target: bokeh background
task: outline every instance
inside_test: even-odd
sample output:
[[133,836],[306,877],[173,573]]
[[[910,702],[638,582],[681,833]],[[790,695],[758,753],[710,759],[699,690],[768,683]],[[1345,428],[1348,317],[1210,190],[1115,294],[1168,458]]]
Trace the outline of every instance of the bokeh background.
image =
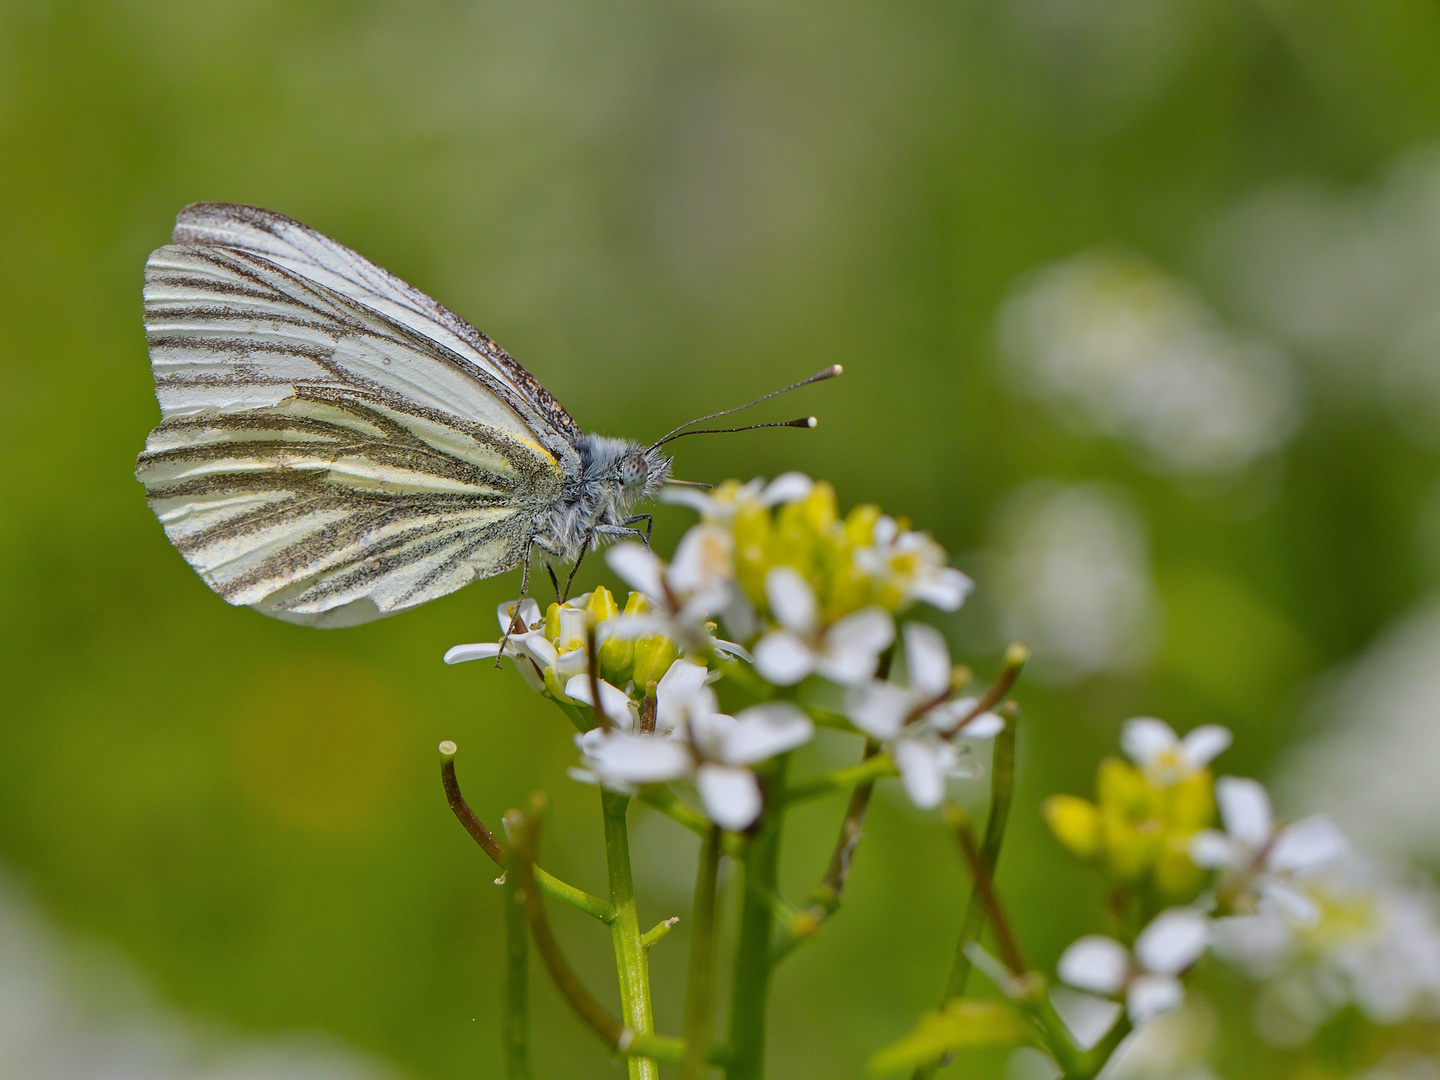
[[[563,724],[505,671],[440,665],[448,645],[492,637],[494,604],[517,589],[515,574],[358,630],[314,632],[225,606],[169,548],[131,472],[156,413],[140,321],[141,266],[184,203],[209,198],[272,206],[339,238],[467,316],[529,366],[587,429],[643,437],[838,361],[847,375],[773,411],[819,413],[821,427],[679,443],[679,475],[707,481],[801,469],[929,528],[981,587],[945,629],[976,670],[991,672],[1008,636],[1032,642],[1019,803],[1001,877],[1033,956],[1046,963],[1103,911],[1101,883],[1065,861],[1037,815],[1045,793],[1085,790],[1127,716],[1228,724],[1238,735],[1221,768],[1275,781],[1285,813],[1329,809],[1375,854],[1422,864],[1440,857],[1440,9],[1430,0],[1136,0],[413,2],[64,3],[0,1],[0,867],[0,1071],[14,1077],[498,1077],[499,913],[493,870],[449,816],[437,782],[436,741],[457,739],[462,783],[487,820],[540,787],[553,797],[546,861],[594,890],[602,881],[594,791],[565,779],[574,752]],[[887,790],[877,801],[843,912],[780,973],[771,1058],[776,1077],[861,1076],[865,1057],[933,1005],[949,961],[964,879],[940,825]],[[644,920],[687,911],[691,846],[668,822],[637,813],[634,830]],[[537,973],[538,1072],[547,1077],[617,1075]],[[1245,988],[1217,980],[1207,994],[1226,1026],[1212,1066],[1223,1076],[1292,1075],[1300,1065],[1245,1035]],[[798,815],[784,872],[793,896],[817,878],[841,808],[837,801]],[[588,981],[610,994],[608,942],[592,925],[555,914]],[[661,1026],[674,1031],[685,940],[678,931],[654,955]],[[656,536],[671,544],[689,517],[662,509]],[[854,752],[838,743],[817,748],[812,768]]]

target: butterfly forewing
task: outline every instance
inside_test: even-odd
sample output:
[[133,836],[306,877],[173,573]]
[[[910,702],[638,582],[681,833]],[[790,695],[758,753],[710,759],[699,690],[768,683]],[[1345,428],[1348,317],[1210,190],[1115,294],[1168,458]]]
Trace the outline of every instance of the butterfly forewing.
[[[210,586],[232,603],[252,605],[271,615],[318,625],[350,625],[420,604],[518,563],[543,516],[559,498],[565,470],[548,445],[558,433],[508,381],[454,351],[449,344],[254,251],[184,243],[159,249],[147,265],[145,300],[147,336],[164,420],[147,441],[137,472],[171,540]],[[382,272],[348,252],[360,265],[344,264],[345,273]]]

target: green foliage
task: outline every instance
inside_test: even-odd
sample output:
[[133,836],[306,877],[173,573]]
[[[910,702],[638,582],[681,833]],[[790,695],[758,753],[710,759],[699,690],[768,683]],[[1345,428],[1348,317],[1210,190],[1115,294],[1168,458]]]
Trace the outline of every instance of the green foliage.
[[1027,1024],[1013,1007],[1003,1002],[986,1000],[952,999],[942,1009],[924,1014],[912,1031],[898,1041],[872,1055],[867,1067],[871,1077],[881,1077],[935,1063],[947,1055],[966,1050],[1017,1045],[1030,1039],[1032,1034]]

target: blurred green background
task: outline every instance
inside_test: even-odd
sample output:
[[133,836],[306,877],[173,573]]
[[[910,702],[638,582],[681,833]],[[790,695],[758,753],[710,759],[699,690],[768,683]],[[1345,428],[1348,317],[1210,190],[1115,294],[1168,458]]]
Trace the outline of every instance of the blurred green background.
[[[678,475],[703,481],[801,469],[928,528],[980,582],[976,598],[946,626],[964,657],[988,674],[1008,633],[1034,640],[1019,800],[1001,877],[1031,952],[1045,963],[1099,917],[1103,891],[1044,835],[1036,806],[1052,790],[1084,791],[1126,716],[1227,724],[1238,733],[1223,770],[1270,778],[1326,727],[1324,696],[1352,660],[1425,605],[1440,576],[1440,175],[1426,142],[1440,133],[1440,9],[1430,0],[969,0],[951,3],[390,2],[67,3],[0,1],[0,671],[0,862],[16,888],[66,935],[102,942],[141,972],[165,1010],[239,1036],[319,1031],[414,1079],[499,1075],[500,906],[491,868],[448,814],[437,779],[436,741],[457,740],[461,783],[487,821],[538,787],[552,794],[548,863],[593,890],[602,885],[595,792],[564,777],[575,755],[565,727],[506,671],[440,665],[448,645],[494,637],[494,605],[518,588],[513,574],[388,621],[330,633],[281,624],[220,602],[169,548],[131,472],[157,416],[140,321],[141,267],[186,202],[227,199],[279,209],[351,245],[472,320],[526,364],[589,430],[644,437],[838,361],[847,375],[773,411],[819,413],[816,433],[766,432],[678,444]],[[888,792],[876,804],[843,913],[778,976],[771,1062],[776,1077],[861,1076],[864,1058],[934,1004],[952,950],[963,878],[940,824]],[[688,911],[690,842],[667,822],[635,816],[642,921]],[[536,974],[540,1075],[610,1077],[616,1070]],[[820,873],[841,807],[833,801],[797,816],[784,873],[797,897]],[[590,983],[612,995],[606,937],[558,911],[560,929]],[[683,935],[654,952],[660,1025],[676,1030]],[[1271,1059],[1228,1045],[1227,1075],[1252,1075]],[[690,518],[662,508],[656,531],[663,550]],[[1436,763],[1440,746],[1398,746],[1399,758]],[[810,768],[855,752],[840,743],[816,748]],[[1297,780],[1293,805],[1326,799]]]

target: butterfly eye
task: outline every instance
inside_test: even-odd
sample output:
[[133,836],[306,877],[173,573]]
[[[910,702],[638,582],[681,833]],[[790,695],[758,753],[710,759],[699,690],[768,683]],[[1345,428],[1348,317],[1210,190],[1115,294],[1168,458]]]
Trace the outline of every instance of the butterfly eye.
[[641,454],[632,454],[621,460],[619,468],[619,477],[622,484],[626,487],[634,487],[642,485],[647,478],[648,472],[646,462]]

